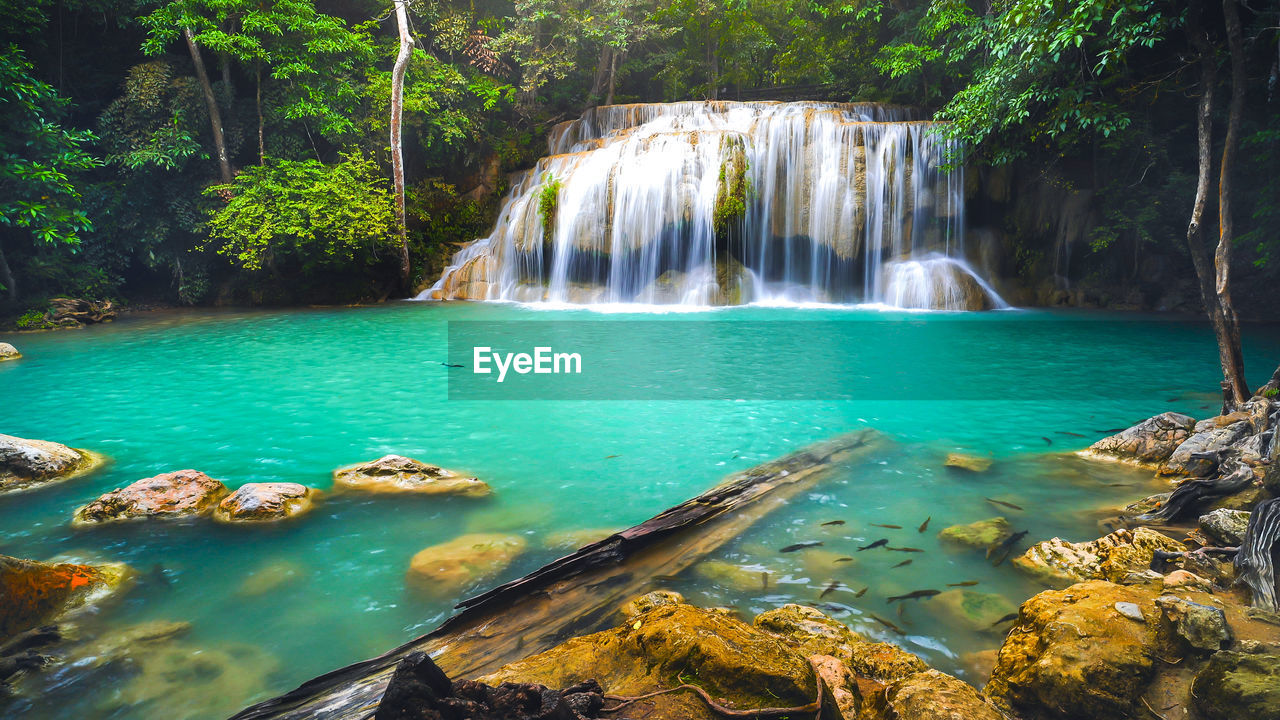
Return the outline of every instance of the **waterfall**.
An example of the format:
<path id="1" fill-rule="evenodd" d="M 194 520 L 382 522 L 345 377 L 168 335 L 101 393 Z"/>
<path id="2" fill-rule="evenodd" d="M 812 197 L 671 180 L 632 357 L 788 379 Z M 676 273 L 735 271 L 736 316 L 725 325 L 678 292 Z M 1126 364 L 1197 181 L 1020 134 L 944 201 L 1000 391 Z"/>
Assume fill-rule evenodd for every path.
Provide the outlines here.
<path id="1" fill-rule="evenodd" d="M 911 109 L 877 104 L 686 102 L 599 107 L 554 128 L 549 137 L 549 155 L 515 179 L 491 236 L 474 241 L 455 254 L 440 279 L 418 299 L 462 299 L 585 304 L 618 303 L 713 305 L 767 302 L 879 303 L 901 307 L 957 310 L 1003 307 L 1005 302 L 964 261 L 964 175 L 957 158 L 960 148 Z"/>

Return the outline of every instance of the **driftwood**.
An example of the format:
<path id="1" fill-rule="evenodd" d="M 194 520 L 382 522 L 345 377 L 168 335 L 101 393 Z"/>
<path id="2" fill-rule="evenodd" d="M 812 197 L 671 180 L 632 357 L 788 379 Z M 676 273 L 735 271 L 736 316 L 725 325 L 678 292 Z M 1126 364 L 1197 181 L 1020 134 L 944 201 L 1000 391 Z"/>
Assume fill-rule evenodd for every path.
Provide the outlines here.
<path id="1" fill-rule="evenodd" d="M 1186 480 L 1175 489 L 1166 502 L 1154 511 L 1138 517 L 1139 520 L 1152 521 L 1175 522 L 1198 511 L 1208 501 L 1236 493 L 1246 488 L 1256 480 L 1251 468 L 1234 459 L 1229 459 L 1222 462 L 1223 475 L 1214 479 L 1196 479 Z"/>
<path id="2" fill-rule="evenodd" d="M 869 450 L 883 436 L 866 429 L 812 445 L 787 456 L 735 474 L 710 491 L 674 507 L 637 526 L 584 547 L 528 575 L 458 604 L 460 611 L 431 632 L 378 657 L 344 667 L 308 681 L 295 690 L 243 710 L 232 720 L 369 718 L 373 715 L 397 662 L 413 651 L 426 651 L 451 678 L 475 678 L 513 661 L 549 649 L 565 639 L 611 626 L 620 605 L 630 597 L 652 590 L 655 575 L 675 575 L 742 533 L 757 520 L 814 485 L 857 454 Z"/>
<path id="3" fill-rule="evenodd" d="M 91 324 L 104 322 L 114 319 L 116 314 L 110 301 L 97 302 L 88 300 L 59 297 L 50 300 L 50 309 L 45 318 L 48 322 L 58 325 L 70 325 Z"/>
<path id="4" fill-rule="evenodd" d="M 1251 513 L 1245 534 L 1235 560 L 1238 581 L 1249 587 L 1252 606 L 1274 612 L 1280 611 L 1280 603 L 1277 598 L 1274 551 L 1280 540 L 1280 498 L 1274 498 L 1258 504 Z"/>

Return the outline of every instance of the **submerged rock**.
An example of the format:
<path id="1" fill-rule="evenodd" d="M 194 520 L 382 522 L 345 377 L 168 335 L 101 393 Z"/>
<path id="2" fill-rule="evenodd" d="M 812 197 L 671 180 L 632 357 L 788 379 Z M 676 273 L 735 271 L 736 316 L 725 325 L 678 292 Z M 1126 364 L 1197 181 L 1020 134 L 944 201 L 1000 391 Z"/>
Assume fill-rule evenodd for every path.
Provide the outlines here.
<path id="1" fill-rule="evenodd" d="M 1151 529 L 1140 527 L 1134 530 L 1121 529 L 1094 541 L 1073 543 L 1057 538 L 1035 544 L 1013 562 L 1019 570 L 1050 586 L 1063 586 L 1084 580 L 1103 579 L 1122 583 L 1130 574 L 1141 573 L 1149 568 L 1156 550 L 1178 552 L 1185 549 L 1180 543 Z"/>
<path id="2" fill-rule="evenodd" d="M 124 564 L 92 565 L 72 563 L 46 563 L 0 555 L 0 641 L 54 619 L 66 613 L 101 599 L 119 588 L 131 575 L 130 569 Z"/>
<path id="3" fill-rule="evenodd" d="M 948 454 L 944 462 L 944 466 L 951 468 L 977 473 L 987 472 L 994 462 L 989 458 L 953 452 Z"/>
<path id="4" fill-rule="evenodd" d="M 1124 717 L 1137 710 L 1138 698 L 1155 673 L 1153 654 L 1156 636 L 1155 623 L 1130 620 L 1116 611 L 1117 602 L 1135 604 L 1145 618 L 1157 617 L 1154 595 L 1146 589 L 1093 580 L 1064 589 L 1041 592 L 1022 605 L 1019 616 L 999 652 L 986 693 L 1005 709 L 1032 717 L 1053 717 L 1075 720 Z"/>
<path id="5" fill-rule="evenodd" d="M 258 568 L 243 581 L 237 591 L 237 595 L 244 597 L 255 597 L 267 594 L 279 589 L 306 576 L 306 569 L 292 561 L 284 559 L 277 559 L 266 563 Z"/>
<path id="6" fill-rule="evenodd" d="M 805 655 L 821 655 L 838 657 L 846 662 L 853 656 L 854 648 L 868 643 L 839 621 L 826 615 L 817 609 L 796 604 L 789 604 L 757 615 L 753 622 L 754 626 L 798 649 Z"/>
<path id="7" fill-rule="evenodd" d="M 603 529 L 599 528 L 589 528 L 591 529 L 566 530 L 549 533 L 544 540 L 544 547 L 554 550 L 576 550 L 580 548 L 607 538 L 620 530 L 616 528 Z"/>
<path id="8" fill-rule="evenodd" d="M 963 589 L 953 589 L 941 593 L 932 599 L 929 604 L 931 609 L 937 612 L 951 623 L 978 632 L 1003 633 L 1007 625 L 997 625 L 998 621 L 1015 612 L 1017 608 L 1013 603 L 1000 595 Z"/>
<path id="9" fill-rule="evenodd" d="M 486 497 L 492 492 L 487 484 L 477 478 L 468 476 L 414 459 L 397 455 L 387 455 L 376 460 L 340 468 L 333 472 L 334 488 L 342 490 L 355 490 L 377 493 L 410 493 L 428 495 L 458 495 L 468 497 Z"/>
<path id="10" fill-rule="evenodd" d="M 1238 546 L 1243 537 L 1249 521 L 1250 513 L 1237 510 L 1217 509 L 1199 518 L 1198 523 L 1200 528 L 1209 539 L 1224 546 Z"/>
<path id="11" fill-rule="evenodd" d="M 1091 445 L 1083 454 L 1090 456 L 1123 461 L 1146 466 L 1157 466 L 1166 461 L 1183 442 L 1191 436 L 1196 424 L 1192 417 L 1178 413 L 1167 412 L 1148 419 L 1117 434 L 1100 440 Z"/>
<path id="12" fill-rule="evenodd" d="M 1192 689 L 1197 708 L 1207 720 L 1280 720 L 1280 656 L 1272 654 L 1251 654 L 1223 651 L 1215 654 L 1195 678 Z"/>
<path id="13" fill-rule="evenodd" d="M 526 542 L 521 536 L 489 533 L 471 533 L 441 544 L 425 548 L 412 557 L 407 577 L 410 584 L 435 596 L 452 596 L 480 579 L 490 577 L 502 571 L 525 550 Z"/>
<path id="14" fill-rule="evenodd" d="M 318 491 L 297 483 L 279 482 L 263 483 L 246 483 L 222 500 L 213 512 L 214 519 L 224 522 L 264 522 L 276 521 L 305 514 L 313 508 Z"/>
<path id="15" fill-rule="evenodd" d="M 76 449 L 53 442 L 26 439 L 8 435 L 0 434 L 0 494 L 30 489 L 90 472 L 105 463 L 104 457 L 88 451 Z"/>
<path id="16" fill-rule="evenodd" d="M 279 660 L 256 645 L 234 644 L 215 646 L 197 645 L 184 641 L 170 641 L 131 646 L 123 664 L 129 673 L 128 680 L 112 679 L 110 693 L 104 693 L 97 706 L 105 714 L 145 713 L 150 718 L 227 717 L 241 707 L 246 700 L 261 697 L 269 688 L 270 677 L 279 669 Z"/>
<path id="17" fill-rule="evenodd" d="M 21 353 L 12 344 L 0 342 L 0 362 L 18 359 L 22 357 Z"/>
<path id="18" fill-rule="evenodd" d="M 137 481 L 122 489 L 113 490 L 74 512 L 73 524 L 89 524 L 146 518 L 179 518 L 209 515 L 230 490 L 222 483 L 197 470 L 188 469 L 162 474 Z"/>
<path id="19" fill-rule="evenodd" d="M 1013 534 L 1012 525 L 1003 517 L 996 517 L 964 525 L 957 525 L 945 528 L 938 533 L 939 539 L 958 544 L 983 549 L 988 548 L 1010 538 Z"/>

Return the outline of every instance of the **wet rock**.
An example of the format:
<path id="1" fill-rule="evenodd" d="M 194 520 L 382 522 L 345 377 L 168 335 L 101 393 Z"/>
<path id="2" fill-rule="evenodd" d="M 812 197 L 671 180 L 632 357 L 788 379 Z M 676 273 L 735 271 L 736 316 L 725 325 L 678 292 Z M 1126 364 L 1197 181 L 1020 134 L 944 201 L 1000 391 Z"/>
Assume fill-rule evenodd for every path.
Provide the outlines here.
<path id="1" fill-rule="evenodd" d="M 21 354 L 12 344 L 0 342 L 0 362 L 22 358 Z"/>
<path id="2" fill-rule="evenodd" d="M 1155 671 L 1151 649 L 1156 641 L 1155 623 L 1134 621 L 1116 612 L 1116 603 L 1133 603 L 1145 617 L 1156 617 L 1154 594 L 1142 588 L 1125 586 L 1103 581 L 1090 581 L 1064 589 L 1041 592 L 1022 605 L 1018 619 L 999 652 L 997 663 L 985 691 L 1003 708 L 1030 717 L 1051 717 L 1076 720 L 1124 717 L 1136 710 L 1135 705 Z"/>
<path id="3" fill-rule="evenodd" d="M 1097 441 L 1082 453 L 1090 456 L 1118 460 L 1146 466 L 1156 466 L 1166 461 L 1182 443 L 1190 437 L 1195 425 L 1195 420 L 1189 416 L 1172 412 L 1167 412 L 1148 419 L 1117 434 Z"/>
<path id="4" fill-rule="evenodd" d="M 1115 610 L 1121 615 L 1131 620 L 1138 622 L 1145 622 L 1146 619 L 1141 609 L 1137 604 L 1129 602 L 1118 602 L 1114 604 Z"/>
<path id="5" fill-rule="evenodd" d="M 373 461 L 340 468 L 333 472 L 334 490 L 355 490 L 377 493 L 410 493 L 428 495 L 457 495 L 467 497 L 485 497 L 492 493 L 490 487 L 479 479 L 410 458 L 397 455 L 388 455 Z"/>
<path id="6" fill-rule="evenodd" d="M 944 466 L 976 473 L 986 472 L 992 465 L 992 460 L 989 458 L 959 453 L 949 453 L 944 462 Z"/>
<path id="7" fill-rule="evenodd" d="M 30 489 L 90 472 L 105 463 L 105 458 L 92 452 L 72 448 L 53 442 L 26 439 L 8 435 L 0 434 L 0 494 Z"/>
<path id="8" fill-rule="evenodd" d="M 1170 497 L 1172 493 L 1159 493 L 1141 499 L 1125 506 L 1120 514 L 1124 517 L 1129 518 L 1134 518 L 1151 513 L 1163 505 Z"/>
<path id="9" fill-rule="evenodd" d="M 73 563 L 45 563 L 0 555 L 0 635 L 0 641 L 59 617 L 71 611 L 97 601 L 120 588 L 131 577 L 131 571 L 124 564 L 92 565 Z"/>
<path id="10" fill-rule="evenodd" d="M 478 681 L 491 685 L 507 682 L 536 683 L 550 687 L 563 687 L 593 676 L 609 694 L 636 695 L 670 687 L 674 678 L 683 677 L 705 688 L 713 697 L 724 698 L 726 704 L 736 708 L 792 706 L 813 702 L 816 685 L 813 671 L 803 654 L 775 637 L 741 621 L 684 604 L 659 606 L 614 629 L 571 639 L 551 649 L 507 665 Z M 684 717 L 703 717 L 694 698 Z M 690 703 L 687 693 L 663 697 L 674 703 Z M 669 711 L 656 717 L 682 717 Z"/>
<path id="11" fill-rule="evenodd" d="M 1170 595 L 1166 595 L 1156 598 L 1156 605 L 1160 609 L 1165 635 L 1178 637 L 1190 648 L 1206 651 L 1216 651 L 1231 640 L 1231 636 L 1224 612 L 1218 608 Z"/>
<path id="12" fill-rule="evenodd" d="M 678 592 L 667 590 L 658 590 L 633 598 L 623 605 L 621 610 L 623 617 L 629 620 L 634 618 L 658 607 L 670 605 L 685 604 L 685 598 Z"/>
<path id="13" fill-rule="evenodd" d="M 1222 651 L 1216 653 L 1196 677 L 1192 686 L 1192 694 L 1199 710 L 1207 720 L 1280 720 L 1280 656 Z"/>
<path id="14" fill-rule="evenodd" d="M 1247 487 L 1245 489 L 1217 500 L 1208 507 L 1210 511 L 1222 509 L 1249 512 L 1258 504 L 1270 498 L 1271 494 L 1263 487 Z"/>
<path id="15" fill-rule="evenodd" d="M 1241 419 L 1219 427 L 1212 419 L 1197 424 L 1194 433 L 1176 449 L 1159 469 L 1161 475 L 1185 475 L 1195 477 L 1208 477 L 1219 465 L 1210 459 L 1195 456 L 1201 453 L 1210 453 L 1223 450 L 1230 447 L 1250 434 L 1251 426 L 1247 420 Z"/>
<path id="16" fill-rule="evenodd" d="M 133 714 L 144 708 L 148 716 L 161 718 L 228 717 L 242 707 L 246 699 L 261 697 L 267 691 L 269 680 L 279 667 L 277 659 L 256 645 L 239 644 L 221 645 L 197 645 L 183 641 L 171 641 L 132 646 L 123 664 L 131 676 L 127 681 L 112 679 L 112 693 L 105 693 L 98 706 L 103 714 Z"/>
<path id="17" fill-rule="evenodd" d="M 939 539 L 958 544 L 978 548 L 985 549 L 1004 541 L 1013 535 L 1013 529 L 1009 522 L 1003 517 L 995 517 L 965 525 L 955 525 L 941 530 L 938 535 Z"/>
<path id="18" fill-rule="evenodd" d="M 221 501 L 213 512 L 214 519 L 224 522 L 268 522 L 281 520 L 305 514 L 313 508 L 318 491 L 297 483 L 279 482 L 263 483 L 246 483 Z"/>
<path id="19" fill-rule="evenodd" d="M 1003 633 L 1007 625 L 996 626 L 997 621 L 1017 611 L 1017 607 L 1003 596 L 964 589 L 954 589 L 943 592 L 932 599 L 929 604 L 930 609 L 946 619 L 948 623 L 964 627 L 977 632 Z"/>
<path id="20" fill-rule="evenodd" d="M 796 604 L 789 604 L 757 615 L 753 622 L 754 626 L 798 649 L 804 656 L 815 655 L 833 656 L 847 661 L 852 655 L 854 647 L 866 642 L 842 623 L 813 608 Z"/>
<path id="21" fill-rule="evenodd" d="M 865 642 L 854 646 L 852 656 L 847 662 L 849 666 L 858 676 L 872 679 L 887 684 L 894 682 L 929 669 L 928 665 L 917 656 L 891 643 L 877 642 Z"/>
<path id="22" fill-rule="evenodd" d="M 1218 509 L 1200 517 L 1198 521 L 1199 527 L 1209 539 L 1223 546 L 1238 546 L 1242 539 L 1247 528 L 1250 513 L 1238 510 Z"/>
<path id="23" fill-rule="evenodd" d="M 195 470 L 188 469 L 163 474 L 137 481 L 122 489 L 113 490 L 74 512 L 73 524 L 79 525 L 148 518 L 164 518 L 168 519 L 209 515 L 229 491 L 223 483 Z"/>
<path id="24" fill-rule="evenodd" d="M 1184 569 L 1172 571 L 1163 577 L 1162 584 L 1164 590 L 1181 590 L 1207 592 L 1212 592 L 1212 584 L 1209 580 Z"/>
<path id="25" fill-rule="evenodd" d="M 877 695 L 868 702 L 869 712 L 863 716 L 873 720 L 898 720 L 904 718 L 915 720 L 1006 720 L 1005 716 L 993 702 L 967 683 L 935 670 L 929 670 L 909 676 L 890 685 L 882 695 Z"/>
<path id="26" fill-rule="evenodd" d="M 824 707 L 835 709 L 835 715 L 841 720 L 857 720 L 861 711 L 862 699 L 857 681 L 844 662 L 835 657 L 824 655 L 812 655 L 809 659 L 815 672 L 822 680 L 827 693 L 824 699 Z"/>
<path id="27" fill-rule="evenodd" d="M 1134 530 L 1122 529 L 1093 541 L 1072 543 L 1056 538 L 1038 543 L 1014 560 L 1015 567 L 1049 586 L 1063 586 L 1084 580 L 1104 579 L 1119 583 L 1132 573 L 1141 573 L 1149 568 L 1156 549 L 1177 552 L 1185 549 L 1181 544 L 1162 534 L 1148 528 L 1141 527 Z"/>
<path id="28" fill-rule="evenodd" d="M 471 533 L 441 544 L 425 548 L 412 557 L 407 577 L 408 583 L 437 597 L 452 596 L 479 580 L 490 577 L 502 571 L 525 550 L 526 542 L 521 536 L 489 533 Z"/>

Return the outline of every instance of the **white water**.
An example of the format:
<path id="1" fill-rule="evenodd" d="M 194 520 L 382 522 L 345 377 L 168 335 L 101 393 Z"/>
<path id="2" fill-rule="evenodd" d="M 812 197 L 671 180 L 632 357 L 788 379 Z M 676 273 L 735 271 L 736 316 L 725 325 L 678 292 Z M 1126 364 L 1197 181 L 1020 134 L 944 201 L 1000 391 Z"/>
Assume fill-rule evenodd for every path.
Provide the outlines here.
<path id="1" fill-rule="evenodd" d="M 957 157 L 960 147 L 937 132 L 938 124 L 916 120 L 909 109 L 870 104 L 690 102 L 602 107 L 555 128 L 549 139 L 549 155 L 515 181 L 491 235 L 471 243 L 456 254 L 438 282 L 418 299 L 481 299 L 536 303 L 704 306 L 721 304 L 870 303 L 918 309 L 982 309 L 1007 306 L 964 260 L 964 176 Z M 713 214 L 734 162 L 744 162 L 750 183 L 743 214 L 717 236 Z M 558 181 L 552 231 L 545 234 L 539 198 Z"/>

